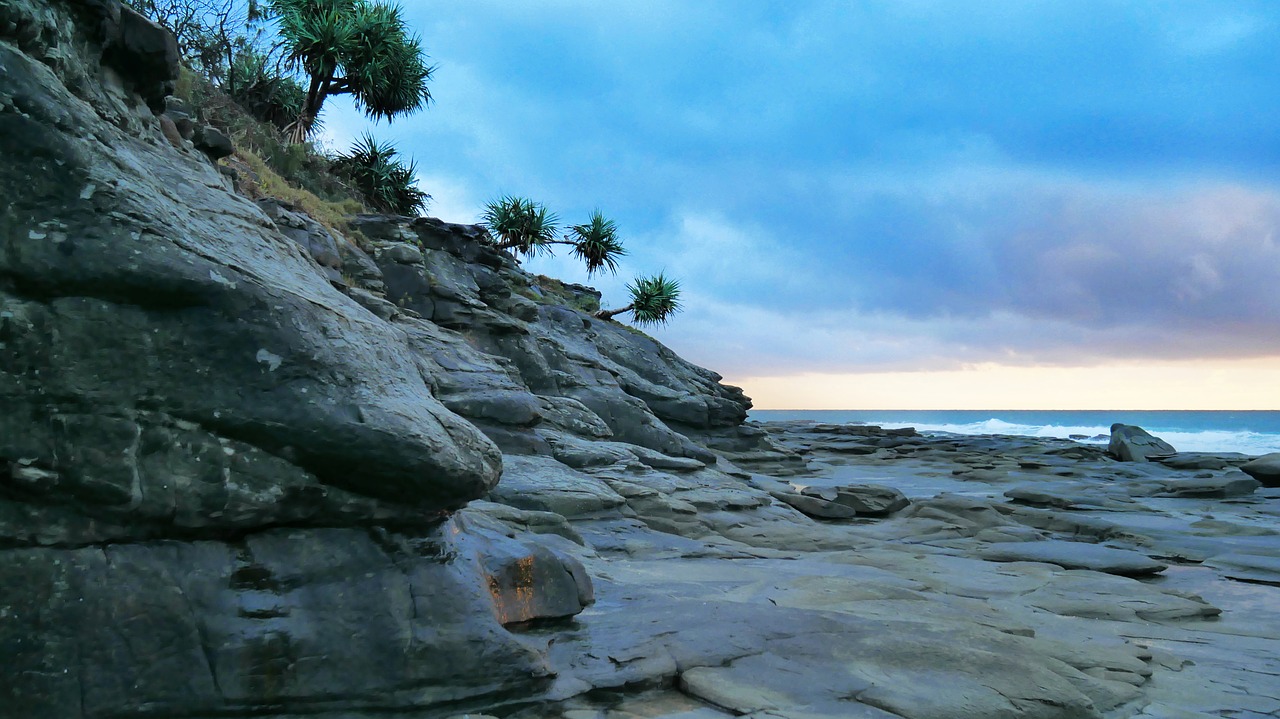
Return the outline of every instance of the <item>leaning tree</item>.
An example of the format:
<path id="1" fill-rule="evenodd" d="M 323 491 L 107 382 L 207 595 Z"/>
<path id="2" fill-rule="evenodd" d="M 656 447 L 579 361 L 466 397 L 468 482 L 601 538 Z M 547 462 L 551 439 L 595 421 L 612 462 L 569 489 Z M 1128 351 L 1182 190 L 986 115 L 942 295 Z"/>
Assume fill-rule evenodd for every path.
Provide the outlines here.
<path id="1" fill-rule="evenodd" d="M 636 278 L 627 288 L 631 296 L 631 302 L 625 306 L 614 310 L 601 309 L 593 315 L 600 319 L 608 320 L 620 314 L 631 312 L 633 321 L 640 325 L 655 324 L 665 324 L 671 316 L 682 309 L 679 300 L 680 290 L 679 281 L 665 277 L 663 272 L 655 276 Z"/>
<path id="2" fill-rule="evenodd" d="M 585 262 L 589 276 L 602 269 L 616 273 L 618 258 L 626 254 L 618 235 L 617 225 L 596 209 L 586 223 L 571 226 L 562 239 L 557 239 L 558 217 L 542 204 L 523 197 L 508 195 L 488 203 L 481 222 L 495 238 L 495 248 L 514 251 L 529 256 L 544 252 L 550 253 L 553 245 L 569 245 L 572 254 Z"/>
<path id="3" fill-rule="evenodd" d="M 278 20 L 278 31 L 289 62 L 308 76 L 309 82 L 302 110 L 291 129 L 291 139 L 301 141 L 310 136 L 327 97 L 348 94 L 352 96 L 357 107 L 373 119 L 389 119 L 424 108 L 432 100 L 427 84 L 434 70 L 426 61 L 420 38 L 410 32 L 403 18 L 401 6 L 361 0 L 271 0 L 271 6 Z"/>

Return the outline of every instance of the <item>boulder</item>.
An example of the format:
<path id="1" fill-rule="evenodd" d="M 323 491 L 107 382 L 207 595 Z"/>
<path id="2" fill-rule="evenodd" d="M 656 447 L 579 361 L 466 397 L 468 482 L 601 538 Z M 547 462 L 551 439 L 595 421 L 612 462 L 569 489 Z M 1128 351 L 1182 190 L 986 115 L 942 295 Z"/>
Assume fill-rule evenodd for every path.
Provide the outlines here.
<path id="1" fill-rule="evenodd" d="M 773 492 L 772 496 L 808 516 L 823 519 L 851 519 L 857 516 L 856 510 L 820 496 L 786 492 Z"/>
<path id="2" fill-rule="evenodd" d="M 1177 450 L 1166 442 L 1150 434 L 1140 427 L 1118 423 L 1112 425 L 1108 452 L 1117 460 L 1131 462 L 1144 462 L 1152 459 L 1167 458 L 1177 454 Z"/>
<path id="3" fill-rule="evenodd" d="M 1280 452 L 1261 456 L 1240 466 L 1240 470 L 1249 475 L 1267 487 L 1280 487 Z"/>
<path id="4" fill-rule="evenodd" d="M 234 153 L 234 147 L 229 137 L 221 131 L 209 125 L 204 125 L 197 129 L 192 138 L 194 146 L 214 161 L 230 156 Z"/>
<path id="5" fill-rule="evenodd" d="M 883 517 L 905 508 L 910 505 L 910 500 L 900 491 L 895 488 L 879 485 L 842 485 L 835 488 L 837 503 L 854 509 L 859 516 Z"/>
<path id="6" fill-rule="evenodd" d="M 604 481 L 575 470 L 549 457 L 507 455 L 504 459 L 505 466 L 503 479 L 490 495 L 490 500 L 522 509 L 553 512 L 569 518 L 592 514 L 624 505 L 626 500 L 607 485 Z"/>
<path id="7" fill-rule="evenodd" d="M 159 114 L 165 111 L 165 98 L 172 94 L 174 83 L 179 76 L 180 60 L 178 45 L 173 33 L 148 19 L 127 5 L 119 4 L 119 17 L 114 36 L 109 38 L 104 48 L 103 61 L 129 80 L 154 113 Z"/>

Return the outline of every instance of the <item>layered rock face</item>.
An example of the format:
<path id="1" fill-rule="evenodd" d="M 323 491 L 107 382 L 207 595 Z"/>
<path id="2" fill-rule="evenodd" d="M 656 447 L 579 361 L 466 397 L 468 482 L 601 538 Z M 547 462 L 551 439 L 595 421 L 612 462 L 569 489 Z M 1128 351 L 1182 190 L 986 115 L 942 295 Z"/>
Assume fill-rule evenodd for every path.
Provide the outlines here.
<path id="1" fill-rule="evenodd" d="M 470 698 L 533 693 L 548 677 L 544 655 L 503 626 L 576 613 L 591 601 L 590 581 L 578 561 L 534 536 L 457 509 L 495 487 L 503 466 L 499 448 L 456 410 L 489 420 L 499 438 L 538 443 L 551 437 L 528 430 L 546 416 L 608 436 L 607 422 L 567 395 L 539 399 L 509 360 L 470 347 L 471 340 L 353 285 L 380 288 L 382 269 L 347 242 L 287 208 L 256 205 L 239 196 L 204 154 L 167 136 L 157 117 L 178 68 L 172 37 L 113 0 L 94 2 L 7 2 L 0 6 L 0 407 L 0 648 L 0 695 L 7 717 L 263 713 L 269 707 L 311 711 L 463 704 Z M 679 453 L 699 450 L 663 425 L 602 366 L 600 383 L 617 391 L 582 392 L 587 400 L 644 416 L 644 441 Z M 400 244 L 387 242 L 377 257 L 388 268 Z M 355 267 L 351 286 L 334 270 L 345 261 Z M 457 273 L 467 261 L 451 255 Z"/>

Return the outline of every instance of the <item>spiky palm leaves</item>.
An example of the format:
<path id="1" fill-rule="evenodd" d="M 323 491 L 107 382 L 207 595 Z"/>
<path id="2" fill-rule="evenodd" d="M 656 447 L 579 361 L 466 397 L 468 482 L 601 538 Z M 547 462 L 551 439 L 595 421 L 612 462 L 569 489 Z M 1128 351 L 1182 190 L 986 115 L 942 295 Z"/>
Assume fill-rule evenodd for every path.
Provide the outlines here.
<path id="1" fill-rule="evenodd" d="M 607 269 L 616 275 L 618 258 L 627 254 L 617 236 L 617 226 L 615 222 L 604 217 L 597 208 L 593 213 L 588 223 L 574 226 L 570 229 L 570 233 L 565 239 L 573 246 L 572 253 L 585 262 L 589 276 L 602 269 Z"/>
<path id="2" fill-rule="evenodd" d="M 339 155 L 333 164 L 333 170 L 347 178 L 364 197 L 368 206 L 383 212 L 402 215 L 417 215 L 424 211 L 430 196 L 417 188 L 415 182 L 416 164 L 411 161 L 406 165 L 398 159 L 398 151 L 389 143 L 378 143 L 370 134 L 366 134 L 352 146 L 350 153 Z"/>
<path id="3" fill-rule="evenodd" d="M 296 120 L 304 108 L 306 91 L 294 78 L 280 72 L 271 62 L 268 56 L 247 48 L 237 54 L 229 67 L 225 89 L 237 102 L 259 120 L 271 123 L 283 130 Z M 318 124 L 313 120 L 313 130 Z"/>
<path id="4" fill-rule="evenodd" d="M 550 245 L 555 243 L 558 217 L 543 205 L 526 198 L 508 195 L 488 203 L 482 218 L 482 223 L 497 240 L 497 249 L 511 249 L 527 256 L 550 250 Z"/>
<path id="5" fill-rule="evenodd" d="M 290 62 L 309 76 L 309 83 L 303 109 L 291 131 L 293 139 L 300 142 L 309 135 L 327 97 L 340 94 L 351 94 L 356 105 L 372 118 L 388 120 L 424 107 L 432 98 L 426 85 L 434 69 L 425 62 L 420 38 L 409 32 L 399 6 L 360 0 L 272 0 L 272 7 L 278 17 L 280 34 Z"/>
<path id="6" fill-rule="evenodd" d="M 552 245 L 569 245 L 573 255 L 585 262 L 589 276 L 602 269 L 616 273 L 618 258 L 626 254 L 619 238 L 616 222 L 607 219 L 597 208 L 587 223 L 572 226 L 563 239 L 556 239 L 558 218 L 543 205 L 526 198 L 508 195 L 488 203 L 481 222 L 496 239 L 497 249 L 509 249 L 528 256 L 544 252 L 551 252 Z"/>
<path id="7" fill-rule="evenodd" d="M 633 320 L 640 325 L 665 324 L 671 316 L 681 310 L 679 281 L 667 278 L 661 272 L 656 276 L 636 278 L 627 288 L 631 295 L 631 303 L 615 310 L 600 310 L 594 315 L 598 318 L 608 320 L 619 314 L 631 311 Z"/>

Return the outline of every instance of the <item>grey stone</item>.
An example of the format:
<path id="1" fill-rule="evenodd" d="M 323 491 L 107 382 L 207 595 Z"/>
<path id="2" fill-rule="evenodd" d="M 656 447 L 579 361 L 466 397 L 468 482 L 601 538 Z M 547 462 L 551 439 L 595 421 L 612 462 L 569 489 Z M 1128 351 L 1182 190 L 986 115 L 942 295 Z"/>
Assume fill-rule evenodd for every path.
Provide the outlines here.
<path id="1" fill-rule="evenodd" d="M 907 507 L 911 503 L 901 491 L 896 488 L 878 485 L 840 485 L 835 488 L 836 495 L 835 502 L 849 507 L 855 510 L 859 516 L 884 517 Z"/>
<path id="2" fill-rule="evenodd" d="M 1042 562 L 1056 564 L 1068 569 L 1087 569 L 1107 573 L 1128 576 L 1136 576 L 1154 574 L 1165 570 L 1167 566 L 1138 552 L 1113 548 L 1100 545 L 1056 540 L 1044 540 L 1031 542 L 995 542 L 979 552 L 978 556 L 990 561 L 1009 562 Z"/>
<path id="3" fill-rule="evenodd" d="M 424 259 L 423 251 L 417 247 L 407 243 L 400 242 L 387 244 L 379 247 L 376 255 L 377 259 L 402 264 L 421 264 Z"/>
<path id="4" fill-rule="evenodd" d="M 1245 496 L 1253 493 L 1262 484 L 1239 470 L 1213 476 L 1168 480 L 1164 482 L 1162 495 L 1191 498 L 1227 498 Z"/>
<path id="5" fill-rule="evenodd" d="M 204 125 L 196 129 L 192 138 L 195 147 L 214 161 L 230 156 L 234 153 L 234 147 L 229 137 L 218 129 L 208 125 Z"/>
<path id="6" fill-rule="evenodd" d="M 820 497 L 788 492 L 775 492 L 774 497 L 808 516 L 823 519 L 850 519 L 857 516 L 856 510 L 843 504 Z"/>
<path id="7" fill-rule="evenodd" d="M 334 290 L 251 203 L 227 192 L 212 166 L 150 139 L 141 125 L 131 130 L 102 120 L 94 108 L 122 101 L 103 86 L 89 104 L 73 96 L 50 67 L 0 45 L 5 92 L 29 109 L 24 115 L 0 112 L 0 185 L 12 200 L 6 205 L 3 270 L 12 283 L 0 292 L 5 339 L 1 457 L 26 459 L 69 478 L 64 500 L 83 507 L 130 506 L 138 488 L 108 462 L 101 473 L 62 469 L 68 455 L 53 456 L 49 449 L 65 426 L 38 417 L 86 417 L 76 428 L 117 423 L 127 434 L 89 433 L 82 453 L 133 451 L 128 427 L 138 427 L 135 438 L 179 420 L 284 459 L 320 485 L 425 510 L 457 506 L 488 491 L 499 475 L 499 454 L 489 441 L 435 399 L 402 335 Z"/>
<path id="8" fill-rule="evenodd" d="M 179 75 L 180 60 L 176 38 L 170 31 L 152 22 L 129 6 L 121 4 L 118 11 L 118 23 L 113 37 L 108 38 L 104 49 L 103 60 L 129 79 L 154 113 L 159 114 L 165 110 L 165 98 L 172 93 L 174 83 Z"/>
<path id="9" fill-rule="evenodd" d="M 520 457 L 507 455 L 503 480 L 490 494 L 490 500 L 520 508 L 553 512 L 569 518 L 615 508 L 625 504 L 625 500 L 601 480 L 572 469 L 549 457 Z"/>
<path id="10" fill-rule="evenodd" d="M 11 550 L 0 553 L 0 576 L 7 586 L 25 586 L 21 595 L 8 594 L 0 639 L 8 649 L 0 676 L 6 680 L 6 716 L 21 717 L 114 714 L 145 704 L 161 715 L 213 715 L 241 711 L 247 706 L 308 706 L 333 697 L 336 687 L 347 693 L 352 710 L 443 702 L 500 690 L 531 692 L 547 680 L 547 670 L 539 656 L 499 626 L 505 612 L 559 613 L 590 599 L 588 591 L 549 550 L 512 542 L 497 534 L 452 526 L 422 538 L 383 533 L 375 540 L 365 530 L 273 530 L 235 542 L 153 542 L 100 548 Z M 538 595 L 521 604 L 505 568 L 527 556 L 532 577 L 561 572 L 553 605 Z M 399 694 L 406 684 L 423 688 L 415 697 Z M 474 581 L 476 577 L 496 577 L 494 584 Z"/>
<path id="11" fill-rule="evenodd" d="M 1240 470 L 1257 480 L 1265 487 L 1280 487 L 1280 453 L 1271 453 L 1257 458 L 1240 466 Z"/>
<path id="12" fill-rule="evenodd" d="M 1116 423 L 1112 425 L 1108 452 L 1118 460 L 1130 462 L 1143 462 L 1155 459 L 1170 457 L 1178 453 L 1172 446 L 1160 439 L 1151 435 L 1140 427 Z"/>

